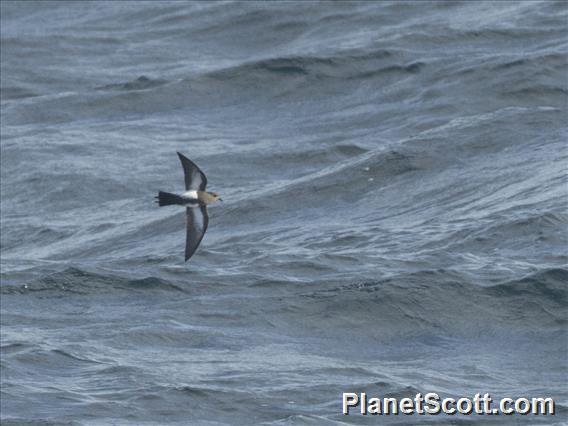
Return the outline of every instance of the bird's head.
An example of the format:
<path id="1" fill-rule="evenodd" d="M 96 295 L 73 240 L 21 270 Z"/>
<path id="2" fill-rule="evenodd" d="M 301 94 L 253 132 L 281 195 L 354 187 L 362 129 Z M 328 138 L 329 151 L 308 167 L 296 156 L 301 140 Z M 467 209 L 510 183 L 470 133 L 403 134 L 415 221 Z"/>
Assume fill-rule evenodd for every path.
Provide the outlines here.
<path id="1" fill-rule="evenodd" d="M 223 201 L 219 194 L 215 192 L 208 192 L 208 194 L 212 197 L 212 201 L 211 202 L 219 201 Z"/>

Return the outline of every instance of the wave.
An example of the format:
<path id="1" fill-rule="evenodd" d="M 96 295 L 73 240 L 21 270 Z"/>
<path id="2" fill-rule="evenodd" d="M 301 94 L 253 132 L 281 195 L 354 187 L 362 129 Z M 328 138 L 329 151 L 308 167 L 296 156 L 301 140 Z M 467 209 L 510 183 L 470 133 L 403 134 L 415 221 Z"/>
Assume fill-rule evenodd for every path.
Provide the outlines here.
<path id="1" fill-rule="evenodd" d="M 520 279 L 513 280 L 490 287 L 485 290 L 488 294 L 500 297 L 513 297 L 521 300 L 534 302 L 545 301 L 562 307 L 568 305 L 568 289 L 565 284 L 568 280 L 568 269 L 556 268 L 551 268 L 530 274 Z M 558 315 L 559 320 L 563 320 L 568 322 L 567 318 Z"/>
<path id="2" fill-rule="evenodd" d="M 118 275 L 94 273 L 78 268 L 71 267 L 59 272 L 52 273 L 23 285 L 4 285 L 0 287 L 0 294 L 7 295 L 34 295 L 42 297 L 61 297 L 67 294 L 91 294 L 121 291 L 166 291 L 185 292 L 184 288 L 162 278 L 150 277 L 139 279 L 130 279 Z"/>
<path id="3" fill-rule="evenodd" d="M 347 324 L 374 324 L 369 333 L 379 339 L 434 333 L 439 336 L 467 336 L 474 338 L 502 330 L 504 324 L 515 329 L 519 327 L 526 333 L 547 328 L 553 334 L 566 323 L 565 309 L 568 292 L 565 283 L 568 278 L 568 270 L 554 268 L 536 272 L 523 278 L 510 280 L 491 287 L 483 287 L 470 282 L 466 276 L 454 270 L 428 270 L 396 275 L 376 281 L 367 281 L 338 285 L 323 289 L 304 293 L 305 302 L 295 305 L 294 315 L 323 315 L 327 312 L 333 312 L 333 319 L 328 319 L 341 329 Z"/>
<path id="4" fill-rule="evenodd" d="M 411 273 L 392 274 L 379 280 L 369 280 L 347 283 L 338 282 L 337 275 L 331 282 L 323 280 L 318 284 L 303 283 L 297 286 L 290 287 L 288 281 L 275 280 L 267 281 L 261 277 L 252 280 L 252 286 L 263 288 L 286 285 L 288 293 L 286 308 L 275 315 L 284 315 L 294 321 L 306 316 L 318 316 L 333 311 L 333 322 L 376 322 L 376 333 L 383 333 L 387 336 L 399 333 L 413 334 L 436 330 L 451 333 L 488 331 L 507 323 L 511 326 L 523 325 L 527 331 L 545 326 L 552 330 L 566 323 L 564 308 L 568 301 L 568 290 L 564 284 L 568 279 L 568 270 L 561 268 L 549 268 L 490 286 L 481 286 L 471 281 L 469 276 L 455 269 L 421 270 Z M 142 279 L 129 279 L 115 275 L 94 273 L 75 268 L 69 268 L 59 272 L 53 273 L 22 286 L 4 285 L 0 288 L 0 294 L 21 297 L 57 298 L 72 294 L 84 295 L 100 293 L 106 295 L 113 292 L 187 292 L 187 289 L 167 280 L 150 277 Z M 129 338 L 162 344 L 170 339 L 168 331 L 155 328 L 134 330 Z M 31 348 L 12 344 L 2 349 L 9 353 L 27 352 Z M 294 267 L 314 269 L 314 264 L 306 261 Z M 199 339 L 207 339 L 209 345 L 212 337 L 204 334 Z M 326 269 L 315 268 L 325 277 Z M 279 267 L 273 260 L 272 271 Z M 485 313 L 480 316 L 480 308 Z"/>
<path id="5" fill-rule="evenodd" d="M 141 76 L 136 79 L 132 81 L 121 83 L 115 83 L 101 86 L 96 88 L 98 90 L 118 90 L 131 91 L 144 90 L 160 86 L 168 83 L 168 80 L 158 79 L 153 79 L 146 76 Z"/>
<path id="6" fill-rule="evenodd" d="M 46 94 L 41 96 L 33 90 L 17 87 L 1 91 L 10 103 L 5 111 L 8 121 L 14 124 L 49 122 L 61 123 L 79 120 L 106 119 L 117 116 L 132 119 L 148 114 L 190 112 L 208 112 L 213 109 L 244 105 L 263 110 L 263 103 L 302 102 L 319 99 L 324 93 L 331 97 L 342 96 L 344 105 L 351 104 L 350 98 L 360 90 L 360 84 L 367 85 L 378 96 L 377 101 L 389 103 L 403 101 L 398 96 L 411 89 L 416 102 L 411 102 L 411 107 L 426 107 L 432 102 L 436 108 L 441 94 L 448 90 L 447 74 L 461 81 L 475 80 L 480 91 L 490 90 L 505 98 L 537 96 L 556 104 L 565 98 L 567 88 L 559 84 L 552 84 L 538 73 L 543 62 L 551 74 L 563 73 L 564 69 L 557 52 L 541 56 L 535 55 L 513 55 L 505 60 L 499 57 L 467 59 L 458 64 L 432 63 L 433 60 L 418 60 L 414 54 L 403 49 L 386 49 L 367 47 L 363 49 L 343 49 L 324 56 L 314 55 L 264 56 L 247 61 L 235 60 L 220 68 L 196 68 L 188 67 L 174 75 L 135 76 L 129 80 L 82 87 L 79 91 Z M 425 89 L 415 92 L 416 83 Z M 397 94 L 391 100 L 393 88 L 397 88 Z M 438 72 L 441 66 L 445 72 Z"/>
<path id="7" fill-rule="evenodd" d="M 414 74 L 422 71 L 426 64 L 418 61 L 403 63 L 393 62 L 401 59 L 402 52 L 398 52 L 380 49 L 368 51 L 343 51 L 335 55 L 325 57 L 311 56 L 270 57 L 243 63 L 222 69 L 208 72 L 200 75 L 201 78 L 212 78 L 222 80 L 230 80 L 237 83 L 241 79 L 254 79 L 261 83 L 264 79 L 279 80 L 289 77 L 304 76 L 315 79 L 349 80 L 361 78 L 371 78 L 390 73 L 405 73 Z"/>

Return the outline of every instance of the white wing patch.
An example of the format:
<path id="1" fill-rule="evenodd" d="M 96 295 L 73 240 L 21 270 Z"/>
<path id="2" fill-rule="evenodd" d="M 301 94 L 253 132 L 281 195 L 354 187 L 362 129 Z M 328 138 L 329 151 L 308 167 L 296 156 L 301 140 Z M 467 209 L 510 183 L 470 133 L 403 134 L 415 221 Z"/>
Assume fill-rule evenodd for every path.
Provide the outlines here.
<path id="1" fill-rule="evenodd" d="M 208 214 L 205 205 L 190 207 L 186 208 L 187 221 L 186 240 L 185 257 L 186 261 L 194 254 L 200 243 L 208 226 Z"/>
<path id="2" fill-rule="evenodd" d="M 200 210 L 195 209 L 192 211 L 193 215 L 194 227 L 201 233 L 203 230 L 203 224 L 204 226 L 203 219 L 204 219 L 203 215 Z"/>
<path id="3" fill-rule="evenodd" d="M 192 189 L 196 190 L 199 189 L 202 183 L 202 180 L 201 173 L 199 173 L 199 171 L 194 169 L 192 173 L 192 177 L 191 185 Z"/>

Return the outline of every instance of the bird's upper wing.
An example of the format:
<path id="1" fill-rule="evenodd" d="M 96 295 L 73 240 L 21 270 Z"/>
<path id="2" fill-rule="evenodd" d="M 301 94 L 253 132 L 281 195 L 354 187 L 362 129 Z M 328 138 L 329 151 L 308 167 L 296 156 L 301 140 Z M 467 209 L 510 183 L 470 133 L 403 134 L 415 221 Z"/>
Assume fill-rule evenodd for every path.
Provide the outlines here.
<path id="1" fill-rule="evenodd" d="M 177 152 L 183 167 L 184 171 L 185 180 L 185 184 L 186 190 L 197 190 L 204 191 L 207 184 L 207 180 L 205 175 L 199 168 L 199 167 L 181 153 Z"/>
<path id="2" fill-rule="evenodd" d="M 204 204 L 197 207 L 189 207 L 186 209 L 187 225 L 185 256 L 185 261 L 187 261 L 194 253 L 198 247 L 207 229 L 208 223 L 208 217 L 207 208 Z"/>

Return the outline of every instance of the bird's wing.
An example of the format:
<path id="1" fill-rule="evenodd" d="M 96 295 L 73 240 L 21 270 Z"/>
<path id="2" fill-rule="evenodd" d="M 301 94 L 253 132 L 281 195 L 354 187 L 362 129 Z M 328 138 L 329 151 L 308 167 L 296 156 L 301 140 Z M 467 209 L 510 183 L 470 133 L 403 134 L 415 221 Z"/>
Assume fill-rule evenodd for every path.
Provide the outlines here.
<path id="1" fill-rule="evenodd" d="M 181 162 L 184 170 L 185 184 L 186 190 L 196 190 L 205 191 L 207 180 L 205 175 L 199 168 L 199 167 L 181 153 L 177 152 Z"/>
<path id="2" fill-rule="evenodd" d="M 185 256 L 185 261 L 187 261 L 194 253 L 198 247 L 207 229 L 208 223 L 208 217 L 207 208 L 204 204 L 198 207 L 189 207 L 186 209 L 187 225 Z"/>

